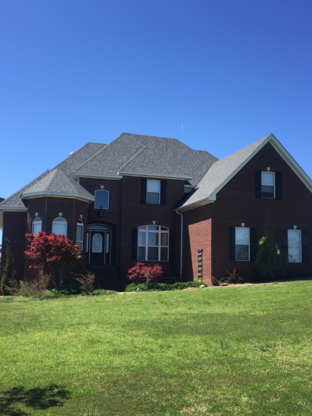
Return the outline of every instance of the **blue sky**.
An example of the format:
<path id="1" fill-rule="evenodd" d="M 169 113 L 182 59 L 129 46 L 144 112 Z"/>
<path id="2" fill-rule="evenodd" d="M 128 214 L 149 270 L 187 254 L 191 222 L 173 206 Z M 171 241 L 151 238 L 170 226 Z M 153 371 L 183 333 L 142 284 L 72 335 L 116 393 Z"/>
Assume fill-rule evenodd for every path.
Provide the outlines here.
<path id="1" fill-rule="evenodd" d="M 312 2 L 308 0 L 289 1 L 209 0 L 0 0 L 0 179 L 0 197 L 7 197 L 44 171 L 53 167 L 88 141 L 107 143 L 123 132 L 127 132 L 177 138 L 193 148 L 205 150 L 221 158 L 272 132 L 308 174 L 312 178 L 312 24 Z"/>

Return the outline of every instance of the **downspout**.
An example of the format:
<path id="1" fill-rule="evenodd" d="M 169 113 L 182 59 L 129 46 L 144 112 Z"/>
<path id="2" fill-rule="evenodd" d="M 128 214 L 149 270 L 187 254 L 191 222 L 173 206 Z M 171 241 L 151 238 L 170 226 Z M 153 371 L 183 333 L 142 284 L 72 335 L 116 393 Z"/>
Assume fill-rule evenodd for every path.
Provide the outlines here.
<path id="1" fill-rule="evenodd" d="M 182 276 L 183 260 L 183 214 L 181 213 L 177 210 L 175 210 L 177 214 L 179 214 L 181 217 L 181 224 L 180 237 L 181 235 L 180 242 L 180 281 L 182 281 Z"/>

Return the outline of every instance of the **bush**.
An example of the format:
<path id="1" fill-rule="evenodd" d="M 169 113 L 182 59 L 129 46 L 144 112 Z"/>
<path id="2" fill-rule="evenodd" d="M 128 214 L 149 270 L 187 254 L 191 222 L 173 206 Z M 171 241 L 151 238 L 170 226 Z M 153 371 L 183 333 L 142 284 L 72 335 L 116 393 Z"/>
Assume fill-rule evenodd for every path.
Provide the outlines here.
<path id="1" fill-rule="evenodd" d="M 232 272 L 226 271 L 227 275 L 227 277 L 221 278 L 218 282 L 222 284 L 222 283 L 231 284 L 239 284 L 243 283 L 243 278 L 240 276 L 239 275 L 238 271 L 235 267 Z"/>
<path id="2" fill-rule="evenodd" d="M 9 282 L 14 280 L 14 278 L 16 275 L 14 258 L 13 257 L 12 250 L 10 242 L 7 238 L 5 238 L 6 246 L 6 258 L 2 276 L 1 283 L 1 291 L 3 295 L 9 295 L 10 293 L 9 288 L 8 290 Z"/>
<path id="3" fill-rule="evenodd" d="M 92 273 L 88 271 L 87 272 L 85 275 L 79 274 L 81 275 L 77 275 L 81 277 L 74 278 L 83 286 L 83 291 L 86 295 L 90 295 L 93 290 L 94 286 L 95 275 Z"/>
<path id="4" fill-rule="evenodd" d="M 172 284 L 167 284 L 154 282 L 148 283 L 132 283 L 126 286 L 124 290 L 125 292 L 144 291 L 164 291 L 177 290 L 181 290 L 194 287 L 194 288 L 198 288 L 202 285 L 206 286 L 203 282 L 199 281 L 190 281 L 188 282 L 179 282 Z"/>
<path id="5" fill-rule="evenodd" d="M 46 274 L 39 274 L 34 280 L 30 282 L 26 282 L 22 281 L 18 282 L 14 280 L 10 280 L 8 285 L 7 290 L 11 295 L 16 296 L 33 297 L 38 298 L 42 298 L 46 295 L 43 294 L 46 292 L 49 285 L 51 276 Z"/>
<path id="6" fill-rule="evenodd" d="M 117 293 L 118 292 L 116 292 L 112 290 L 98 289 L 93 290 L 90 294 L 92 296 L 96 296 L 109 295 Z"/>
<path id="7" fill-rule="evenodd" d="M 128 270 L 128 277 L 129 279 L 134 281 L 135 282 L 140 282 L 145 280 L 146 283 L 150 283 L 155 280 L 163 274 L 163 270 L 161 266 L 158 264 L 153 265 L 155 266 L 145 265 L 145 264 L 141 262 L 137 262 L 136 265 Z"/>

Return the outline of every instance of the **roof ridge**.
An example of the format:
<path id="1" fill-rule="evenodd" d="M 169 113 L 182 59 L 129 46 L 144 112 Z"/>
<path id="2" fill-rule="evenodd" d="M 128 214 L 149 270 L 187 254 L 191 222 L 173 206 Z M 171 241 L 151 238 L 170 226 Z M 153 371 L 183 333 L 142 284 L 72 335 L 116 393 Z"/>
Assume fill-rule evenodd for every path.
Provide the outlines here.
<path id="1" fill-rule="evenodd" d="M 52 173 L 50 178 L 46 186 L 46 189 L 49 190 L 49 188 L 52 183 L 54 179 L 57 174 L 57 172 L 61 170 L 62 172 L 62 169 L 61 168 L 57 168 L 51 171 Z"/>
<path id="2" fill-rule="evenodd" d="M 134 159 L 135 159 L 135 157 L 145 149 L 148 147 L 144 146 L 142 148 L 137 151 L 134 155 L 121 166 L 118 169 L 118 171 L 122 171 L 120 170 L 125 167 L 128 164 Z"/>

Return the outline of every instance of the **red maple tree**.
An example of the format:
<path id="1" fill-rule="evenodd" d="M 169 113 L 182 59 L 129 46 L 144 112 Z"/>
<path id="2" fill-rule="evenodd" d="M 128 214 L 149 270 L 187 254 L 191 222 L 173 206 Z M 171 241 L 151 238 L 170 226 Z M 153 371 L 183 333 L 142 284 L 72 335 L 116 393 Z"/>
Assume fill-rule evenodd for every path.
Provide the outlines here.
<path id="1" fill-rule="evenodd" d="M 48 235 L 44 232 L 40 232 L 35 236 L 32 234 L 25 234 L 30 244 L 28 245 L 29 251 L 24 252 L 28 257 L 29 259 L 34 260 L 33 264 L 28 267 L 33 268 L 43 268 L 44 272 L 51 274 L 51 279 L 55 287 L 58 287 L 62 285 L 66 276 L 72 272 L 76 271 L 82 258 L 81 249 L 74 242 L 63 235 L 58 235 L 54 234 Z"/>
<path id="2" fill-rule="evenodd" d="M 158 264 L 153 265 L 155 266 L 145 265 L 145 264 L 141 262 L 137 262 L 136 265 L 128 270 L 128 278 L 136 282 L 140 282 L 144 280 L 147 282 L 145 283 L 151 282 L 155 280 L 163 274 L 163 270 L 161 266 Z"/>

